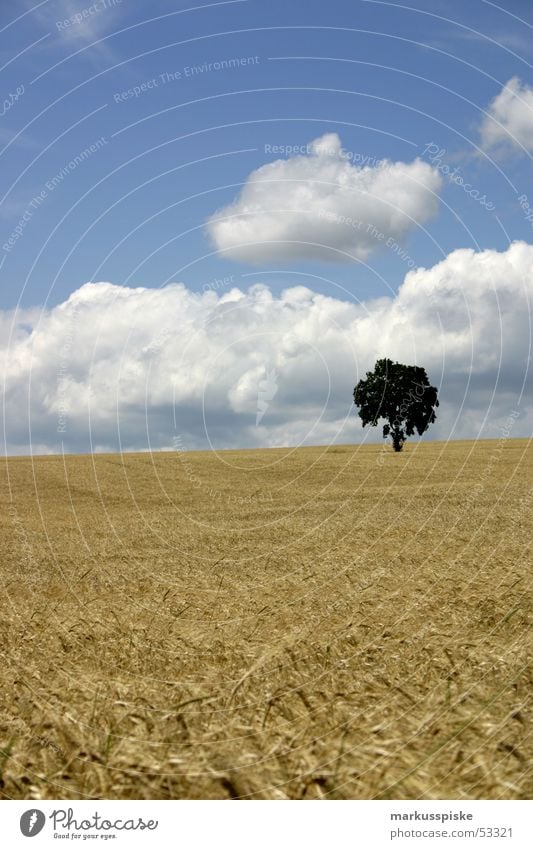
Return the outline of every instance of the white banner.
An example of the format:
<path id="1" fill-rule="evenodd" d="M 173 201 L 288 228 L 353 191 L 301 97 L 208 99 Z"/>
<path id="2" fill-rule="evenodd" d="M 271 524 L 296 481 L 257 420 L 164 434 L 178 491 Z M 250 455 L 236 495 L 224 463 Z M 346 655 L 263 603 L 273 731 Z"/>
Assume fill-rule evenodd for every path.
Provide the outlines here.
<path id="1" fill-rule="evenodd" d="M 530 849 L 533 845 L 532 813 L 533 803 L 525 801 L 246 801 L 83 801 L 39 801 L 34 804 L 26 801 L 5 801 L 0 804 L 0 845 L 9 849 L 22 846 L 35 848 L 68 845 L 127 847 L 214 847 L 222 849 L 324 849 L 328 847 L 378 849 L 385 847 L 460 847 Z"/>

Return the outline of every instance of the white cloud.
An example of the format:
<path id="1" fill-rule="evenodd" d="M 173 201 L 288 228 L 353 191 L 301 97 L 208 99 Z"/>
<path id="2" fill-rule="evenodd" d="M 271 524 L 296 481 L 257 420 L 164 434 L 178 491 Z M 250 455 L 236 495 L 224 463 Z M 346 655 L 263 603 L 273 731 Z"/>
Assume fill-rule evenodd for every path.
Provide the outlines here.
<path id="1" fill-rule="evenodd" d="M 0 315 L 0 348 L 3 358 L 7 447 L 10 452 L 27 452 L 30 440 L 36 451 L 68 450 L 170 448 L 177 436 L 182 448 L 269 446 L 382 438 L 380 429 L 362 433 L 351 396 L 355 384 L 381 355 L 425 366 L 432 381 L 440 387 L 441 405 L 430 438 L 487 436 L 499 436 L 497 427 L 514 408 L 521 411 L 512 435 L 531 433 L 531 383 L 519 402 L 531 350 L 530 303 L 533 296 L 533 246 L 519 241 L 504 252 L 457 250 L 432 268 L 409 272 L 397 295 L 357 304 L 318 294 L 303 286 L 289 288 L 276 297 L 260 282 L 244 293 L 236 288 L 221 295 L 214 292 L 194 293 L 177 282 L 162 289 L 128 288 L 107 283 L 85 284 L 63 303 L 46 312 Z"/>
<path id="2" fill-rule="evenodd" d="M 110 41 L 105 38 L 118 27 L 123 10 L 119 0 L 108 0 L 104 3 L 89 0 L 85 3 L 74 0 L 57 0 L 51 5 L 40 3 L 36 5 L 32 2 L 26 2 L 26 6 L 33 19 L 39 23 L 43 30 L 50 31 L 56 38 L 44 43 L 40 49 L 47 50 L 57 50 L 57 38 L 69 48 L 69 52 L 83 50 L 83 56 L 100 68 L 103 61 L 116 64 L 118 58 L 112 48 Z"/>
<path id="3" fill-rule="evenodd" d="M 489 105 L 487 113 L 481 125 L 481 141 L 485 149 L 503 145 L 508 146 L 513 145 L 520 146 L 529 152 L 533 152 L 533 88 L 525 84 L 517 77 L 512 77 Z"/>
<path id="4" fill-rule="evenodd" d="M 349 262 L 355 259 L 365 259 L 388 239 L 402 240 L 407 233 L 426 221 L 436 212 L 441 179 L 436 169 L 418 159 L 410 163 L 384 161 L 374 166 L 359 166 L 351 163 L 349 154 L 343 151 L 339 136 L 331 132 L 308 144 L 308 154 L 273 161 L 251 173 L 237 199 L 213 215 L 207 222 L 207 230 L 216 248 L 233 259 L 257 263 L 273 260 L 319 259 L 334 262 Z"/>

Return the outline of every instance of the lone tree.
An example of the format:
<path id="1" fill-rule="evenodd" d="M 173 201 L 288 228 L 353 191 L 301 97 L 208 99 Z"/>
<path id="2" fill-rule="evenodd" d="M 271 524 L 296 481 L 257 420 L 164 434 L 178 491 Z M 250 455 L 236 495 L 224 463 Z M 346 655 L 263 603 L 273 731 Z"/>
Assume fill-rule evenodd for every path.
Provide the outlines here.
<path id="1" fill-rule="evenodd" d="M 412 436 L 416 430 L 421 436 L 436 419 L 435 408 L 439 406 L 436 387 L 430 385 L 425 369 L 421 367 L 405 365 L 385 358 L 377 361 L 373 372 L 367 372 L 366 378 L 359 381 L 354 390 L 354 402 L 358 406 L 363 425 L 378 426 L 378 419 L 384 419 L 383 438 L 391 437 L 394 451 L 400 452 L 408 436 Z"/>

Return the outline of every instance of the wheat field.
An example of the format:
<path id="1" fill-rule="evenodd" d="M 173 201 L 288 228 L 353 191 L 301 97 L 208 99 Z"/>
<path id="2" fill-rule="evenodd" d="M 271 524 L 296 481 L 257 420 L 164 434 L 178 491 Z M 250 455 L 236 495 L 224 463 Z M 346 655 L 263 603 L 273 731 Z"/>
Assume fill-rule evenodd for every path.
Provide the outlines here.
<path id="1" fill-rule="evenodd" d="M 492 441 L 408 444 L 400 455 L 380 445 L 214 452 L 8 458 L 2 468 L 0 792 L 4 798 L 438 799 L 527 798 L 531 795 L 531 672 L 527 665 L 533 456 L 529 441 L 502 439 Z"/>

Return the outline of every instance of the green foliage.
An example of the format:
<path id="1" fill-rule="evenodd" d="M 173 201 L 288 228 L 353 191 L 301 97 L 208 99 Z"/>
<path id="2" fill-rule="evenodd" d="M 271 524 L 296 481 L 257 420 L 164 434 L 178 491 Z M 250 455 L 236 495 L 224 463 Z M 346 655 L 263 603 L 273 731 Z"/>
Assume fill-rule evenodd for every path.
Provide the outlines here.
<path id="1" fill-rule="evenodd" d="M 385 358 L 377 361 L 373 372 L 367 372 L 366 378 L 360 380 L 354 390 L 354 402 L 358 406 L 363 425 L 377 426 L 380 419 L 384 419 L 383 438 L 391 437 L 393 449 L 400 452 L 408 436 L 412 436 L 415 431 L 421 436 L 436 419 L 435 408 L 439 406 L 436 387 L 430 385 L 425 369 L 421 367 L 404 365 Z"/>

